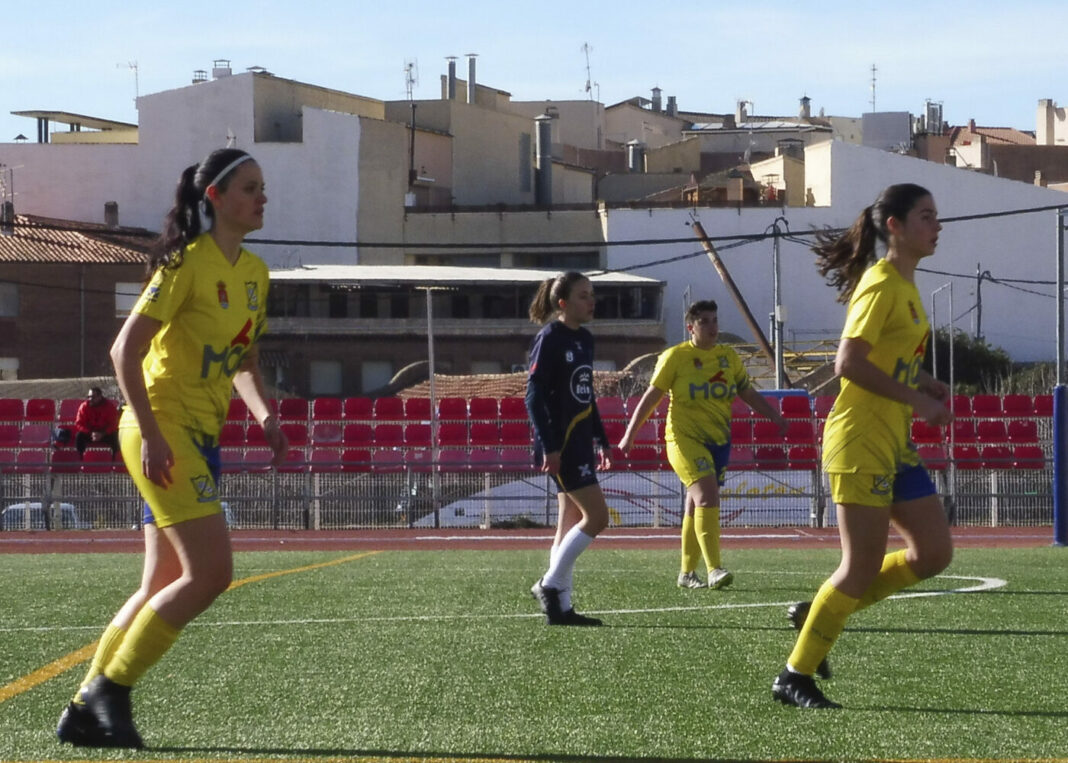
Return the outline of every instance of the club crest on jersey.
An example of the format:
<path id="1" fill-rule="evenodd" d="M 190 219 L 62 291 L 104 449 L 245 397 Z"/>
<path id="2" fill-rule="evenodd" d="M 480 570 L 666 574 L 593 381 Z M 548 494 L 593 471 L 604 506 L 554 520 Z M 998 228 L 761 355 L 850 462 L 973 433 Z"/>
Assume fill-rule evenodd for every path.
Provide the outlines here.
<path id="1" fill-rule="evenodd" d="M 693 361 L 694 368 L 699 369 L 703 369 L 703 364 L 699 358 L 694 358 Z"/>
<path id="2" fill-rule="evenodd" d="M 226 284 L 222 281 L 218 281 L 216 285 L 219 304 L 223 309 L 228 309 L 229 305 L 229 301 Z"/>
<path id="3" fill-rule="evenodd" d="M 729 368 L 730 363 L 728 357 L 719 357 L 719 365 L 721 369 L 725 369 Z"/>
<path id="4" fill-rule="evenodd" d="M 251 281 L 246 281 L 244 285 L 245 285 L 247 301 L 247 308 L 251 311 L 255 311 L 259 309 L 258 283 Z"/>
<path id="5" fill-rule="evenodd" d="M 197 495 L 197 501 L 202 503 L 211 502 L 217 500 L 217 496 L 215 482 L 210 475 L 204 474 L 191 477 L 190 481 Z"/>
<path id="6" fill-rule="evenodd" d="M 920 319 L 918 313 L 912 301 L 910 299 L 908 302 L 908 307 L 910 314 L 910 316 L 914 324 L 920 324 Z"/>
<path id="7" fill-rule="evenodd" d="M 892 489 L 892 482 L 886 475 L 874 475 L 871 490 L 871 495 L 887 495 L 891 493 Z"/>

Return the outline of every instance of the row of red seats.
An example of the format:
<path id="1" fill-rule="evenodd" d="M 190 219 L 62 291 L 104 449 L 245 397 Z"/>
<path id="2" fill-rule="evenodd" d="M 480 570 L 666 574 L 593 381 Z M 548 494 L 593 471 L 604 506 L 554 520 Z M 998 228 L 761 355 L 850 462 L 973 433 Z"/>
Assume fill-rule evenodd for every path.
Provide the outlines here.
<path id="1" fill-rule="evenodd" d="M 1001 445 L 953 445 L 951 458 L 948 445 L 918 445 L 918 452 L 928 469 L 939 471 L 947 469 L 950 459 L 958 470 L 1043 469 L 1047 467 L 1047 459 L 1041 446 L 1033 444 Z"/>
<path id="2" fill-rule="evenodd" d="M 55 424 L 64 425 L 73 424 L 79 406 L 84 402 L 84 398 L 63 399 L 59 401 L 49 398 L 34 398 L 24 401 L 18 398 L 0 398 L 0 422 L 39 422 L 50 426 Z"/>
<path id="3" fill-rule="evenodd" d="M 912 440 L 918 444 L 929 444 L 952 440 L 956 444 L 1001 444 L 1008 443 L 1035 444 L 1039 442 L 1037 423 L 1034 419 L 990 420 L 976 420 L 967 418 L 954 420 L 950 427 L 938 427 L 916 419 L 912 423 Z"/>

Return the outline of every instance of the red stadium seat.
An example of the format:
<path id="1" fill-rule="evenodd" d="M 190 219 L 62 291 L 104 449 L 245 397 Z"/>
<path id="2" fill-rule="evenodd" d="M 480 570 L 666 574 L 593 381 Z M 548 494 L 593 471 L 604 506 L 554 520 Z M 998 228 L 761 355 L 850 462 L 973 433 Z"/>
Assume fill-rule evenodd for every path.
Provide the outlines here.
<path id="1" fill-rule="evenodd" d="M 1051 394 L 1042 394 L 1034 396 L 1034 415 L 1044 417 L 1051 417 L 1053 412 L 1053 400 Z"/>
<path id="2" fill-rule="evenodd" d="M 309 468 L 312 473 L 325 473 L 340 472 L 344 469 L 341 459 L 342 452 L 340 448 L 317 447 L 312 449 L 308 462 Z"/>
<path id="3" fill-rule="evenodd" d="M 404 417 L 404 403 L 402 399 L 395 397 L 382 397 L 374 399 L 373 410 L 373 414 L 376 421 L 401 421 Z"/>
<path id="4" fill-rule="evenodd" d="M 813 403 L 814 414 L 818 418 L 826 418 L 833 406 L 835 400 L 835 396 L 823 395 L 814 398 Z"/>
<path id="5" fill-rule="evenodd" d="M 269 448 L 257 447 L 246 450 L 244 456 L 244 471 L 255 472 L 265 472 L 271 469 L 271 461 L 273 458 L 273 453 Z"/>
<path id="6" fill-rule="evenodd" d="M 1022 469 L 1044 469 L 1046 466 L 1046 460 L 1045 455 L 1041 446 L 1035 445 L 1018 445 L 1013 448 L 1013 464 L 1015 468 Z"/>
<path id="7" fill-rule="evenodd" d="M 934 471 L 942 471 L 946 469 L 948 464 L 944 446 L 940 445 L 920 445 L 917 449 L 920 457 L 927 469 Z"/>
<path id="8" fill-rule="evenodd" d="M 499 401 L 499 415 L 502 420 L 526 421 L 529 419 L 524 397 L 511 396 L 503 398 Z"/>
<path id="9" fill-rule="evenodd" d="M 640 403 L 641 396 L 629 396 L 624 399 L 624 408 L 628 418 L 633 415 L 634 412 Z"/>
<path id="10" fill-rule="evenodd" d="M 468 455 L 468 462 L 470 470 L 483 472 L 494 471 L 499 471 L 501 462 L 499 449 L 491 448 L 473 448 Z"/>
<path id="11" fill-rule="evenodd" d="M 76 418 L 77 411 L 83 400 L 78 398 L 68 398 L 61 401 L 59 406 L 58 417 L 58 424 L 61 426 L 72 426 Z"/>
<path id="12" fill-rule="evenodd" d="M 1034 415 L 1034 408 L 1033 401 L 1030 395 L 1022 394 L 1007 394 L 1002 400 L 1002 406 L 1003 414 L 1008 417 L 1030 417 Z"/>
<path id="13" fill-rule="evenodd" d="M 4 472 L 9 470 L 19 473 L 43 473 L 48 469 L 49 454 L 46 449 L 19 450 L 16 457 L 14 450 L 0 450 L 1 457 L 5 463 Z M 75 451 L 66 451 L 71 454 Z"/>
<path id="14" fill-rule="evenodd" d="M 998 417 L 1002 415 L 1001 398 L 995 395 L 985 394 L 977 394 L 972 399 L 972 415 L 976 417 Z"/>
<path id="15" fill-rule="evenodd" d="M 290 447 L 302 447 L 308 444 L 308 429 L 305 423 L 290 422 L 281 424 L 281 429 L 286 435 Z"/>
<path id="16" fill-rule="evenodd" d="M 405 456 L 404 451 L 398 448 L 389 448 L 375 447 L 373 454 L 373 462 L 372 469 L 374 472 L 389 473 L 401 472 L 405 470 Z"/>
<path id="17" fill-rule="evenodd" d="M 342 402 L 342 418 L 348 420 L 369 420 L 373 418 L 374 414 L 374 404 L 372 399 L 367 397 L 358 396 L 344 398 Z"/>
<path id="18" fill-rule="evenodd" d="M 766 446 L 759 446 L 754 449 L 754 456 L 758 469 L 775 470 L 783 470 L 788 468 L 786 451 L 782 447 Z"/>
<path id="19" fill-rule="evenodd" d="M 368 446 L 371 444 L 373 437 L 372 425 L 368 423 L 360 423 L 352 422 L 343 425 L 342 443 L 347 447 L 356 446 Z"/>
<path id="20" fill-rule="evenodd" d="M 998 443 L 1003 443 L 1008 440 L 1008 436 L 1005 422 L 1001 420 L 981 420 L 976 423 L 976 430 L 977 440 L 981 443 L 987 444 Z"/>
<path id="21" fill-rule="evenodd" d="M 317 422 L 328 421 L 340 421 L 343 417 L 342 398 L 334 397 L 321 397 L 313 399 L 311 412 L 313 420 Z"/>
<path id="22" fill-rule="evenodd" d="M 51 455 L 50 468 L 52 472 L 59 473 L 75 473 L 80 471 L 82 462 L 80 457 L 76 450 L 72 449 L 62 449 L 58 450 L 54 450 Z"/>
<path id="23" fill-rule="evenodd" d="M 497 398 L 476 397 L 469 400 L 469 418 L 473 420 L 491 420 L 496 421 L 499 416 L 499 406 Z"/>
<path id="24" fill-rule="evenodd" d="M 968 417 L 972 415 L 971 404 L 971 398 L 966 395 L 958 394 L 953 396 L 951 408 L 956 417 Z"/>
<path id="25" fill-rule="evenodd" d="M 280 400 L 277 407 L 279 418 L 284 422 L 288 421 L 299 422 L 306 422 L 309 414 L 309 405 L 307 400 L 302 398 L 286 398 Z"/>
<path id="26" fill-rule="evenodd" d="M 661 428 L 663 423 L 661 420 L 649 419 L 641 425 L 635 436 L 634 440 L 635 444 L 649 444 L 658 445 L 662 441 Z"/>
<path id="27" fill-rule="evenodd" d="M 86 450 L 82 459 L 82 471 L 85 473 L 110 473 L 115 471 L 115 459 L 112 455 L 110 449 L 92 448 Z"/>
<path id="28" fill-rule="evenodd" d="M 974 421 L 970 419 L 962 419 L 958 418 L 952 422 L 952 440 L 956 443 L 974 443 L 977 438 Z"/>
<path id="29" fill-rule="evenodd" d="M 746 402 L 739 397 L 732 398 L 731 409 L 731 414 L 733 419 L 745 419 L 753 417 L 755 413 Z"/>
<path id="30" fill-rule="evenodd" d="M 734 470 L 745 471 L 753 470 L 757 467 L 753 448 L 748 446 L 742 447 L 732 447 L 729 459 L 729 468 Z"/>
<path id="31" fill-rule="evenodd" d="M 433 471 L 434 465 L 432 458 L 432 451 L 427 448 L 409 448 L 403 452 L 404 463 L 409 470 L 416 472 L 424 473 Z"/>
<path id="32" fill-rule="evenodd" d="M 244 451 L 243 447 L 221 447 L 220 452 L 221 471 L 225 474 L 229 474 L 240 473 L 244 467 Z"/>
<path id="33" fill-rule="evenodd" d="M 977 447 L 973 445 L 955 445 L 953 448 L 953 460 L 957 469 L 962 470 L 973 470 L 981 468 L 982 464 L 979 451 Z"/>
<path id="34" fill-rule="evenodd" d="M 469 440 L 472 445 L 481 446 L 495 446 L 500 444 L 500 432 L 497 424 L 488 422 L 479 422 L 473 421 L 470 426 Z"/>
<path id="35" fill-rule="evenodd" d="M 232 398 L 230 401 L 226 419 L 227 421 L 244 424 L 249 418 L 249 414 L 247 405 L 241 398 Z M 61 407 L 61 417 L 62 415 L 62 405 Z"/>
<path id="36" fill-rule="evenodd" d="M 1009 420 L 1007 431 L 1008 440 L 1013 443 L 1021 443 L 1025 444 L 1038 443 L 1037 421 L 1031 419 L 1025 419 L 1021 420 Z"/>
<path id="37" fill-rule="evenodd" d="M 251 446 L 258 447 L 262 447 L 267 445 L 267 443 L 262 426 L 258 424 L 250 424 L 246 431 L 246 443 Z"/>
<path id="38" fill-rule="evenodd" d="M 785 440 L 780 433 L 778 425 L 771 421 L 764 419 L 759 419 L 753 422 L 753 442 L 757 444 L 766 444 L 781 443 Z"/>
<path id="39" fill-rule="evenodd" d="M 52 430 L 50 425 L 42 423 L 24 424 L 20 431 L 19 448 L 31 448 L 44 447 L 51 444 Z"/>
<path id="40" fill-rule="evenodd" d="M 438 450 L 438 465 L 441 471 L 453 473 L 467 471 L 469 468 L 469 450 L 465 447 L 445 447 Z"/>
<path id="41" fill-rule="evenodd" d="M 349 448 L 342 451 L 341 455 L 342 471 L 349 472 L 367 472 L 372 470 L 371 452 L 369 449 L 361 448 Z"/>
<path id="42" fill-rule="evenodd" d="M 792 419 L 807 419 L 811 418 L 812 414 L 809 397 L 800 395 L 788 395 L 781 398 L 781 413 L 785 418 Z"/>
<path id="43" fill-rule="evenodd" d="M 5 447 L 13 448 L 18 446 L 19 439 L 19 426 L 16 424 L 0 424 L 0 448 Z"/>
<path id="44" fill-rule="evenodd" d="M 323 422 L 317 422 L 312 425 L 310 440 L 312 444 L 318 446 L 325 446 L 342 443 L 343 438 L 343 427 L 341 423 L 327 421 Z"/>
<path id="45" fill-rule="evenodd" d="M 224 447 L 231 446 L 244 446 L 246 439 L 246 431 L 244 425 L 232 422 L 223 423 L 219 436 L 219 444 Z"/>
<path id="46" fill-rule="evenodd" d="M 373 444 L 378 448 L 399 446 L 403 444 L 403 428 L 401 424 L 375 424 L 373 431 Z"/>
<path id="47" fill-rule="evenodd" d="M 305 452 L 303 448 L 291 448 L 287 453 L 285 458 L 282 463 L 278 468 L 278 471 L 284 473 L 294 473 L 307 471 L 309 467 L 305 456 Z"/>
<path id="48" fill-rule="evenodd" d="M 814 428 L 811 421 L 792 420 L 788 422 L 788 427 L 785 439 L 786 444 L 805 445 L 811 445 L 816 443 Z"/>
<path id="49" fill-rule="evenodd" d="M 921 419 L 913 419 L 911 426 L 911 438 L 914 443 L 919 444 L 930 444 L 942 442 L 945 436 L 942 427 L 932 425 Z"/>
<path id="50" fill-rule="evenodd" d="M 403 441 L 405 446 L 411 448 L 428 448 L 431 443 L 431 428 L 430 424 L 416 423 L 410 423 L 403 426 Z"/>
<path id="51" fill-rule="evenodd" d="M 0 421 L 10 421 L 21 422 L 24 417 L 24 405 L 22 399 L 10 398 L 0 398 Z"/>
<path id="52" fill-rule="evenodd" d="M 983 445 L 981 451 L 981 459 L 983 468 L 990 469 L 1007 469 L 1012 467 L 1013 463 L 1013 457 L 1010 447 L 1006 445 Z"/>
<path id="53" fill-rule="evenodd" d="M 790 470 L 815 470 L 819 465 L 819 456 L 817 448 L 813 445 L 795 445 L 789 449 L 787 465 Z"/>
<path id="54" fill-rule="evenodd" d="M 661 470 L 667 462 L 658 448 L 650 446 L 637 446 L 630 449 L 627 455 L 618 461 L 618 468 L 640 471 L 646 471 Z"/>
<path id="55" fill-rule="evenodd" d="M 25 420 L 33 422 L 43 422 L 50 425 L 54 422 L 56 410 L 55 401 L 49 398 L 34 398 L 27 401 L 25 407 Z"/>
<path id="56" fill-rule="evenodd" d="M 525 421 L 505 421 L 501 423 L 500 440 L 501 444 L 506 445 L 528 446 L 531 444 L 532 434 L 530 425 Z"/>
<path id="57" fill-rule="evenodd" d="M 442 446 L 466 446 L 468 442 L 468 431 L 467 424 L 458 422 L 446 421 L 438 424 L 438 443 Z"/>
<path id="58" fill-rule="evenodd" d="M 509 448 L 502 448 L 499 457 L 501 471 L 518 472 L 529 472 L 534 470 L 531 451 L 529 449 Z"/>
<path id="59" fill-rule="evenodd" d="M 601 423 L 603 423 L 608 441 L 609 447 L 616 447 L 620 442 L 626 430 L 626 423 L 621 420 L 606 420 Z M 531 439 L 529 435 L 529 426 L 528 431 L 527 443 Z"/>
<path id="60" fill-rule="evenodd" d="M 626 419 L 627 415 L 623 399 L 615 396 L 598 397 L 596 401 L 599 413 L 602 419 Z"/>
<path id="61" fill-rule="evenodd" d="M 431 408 L 429 398 L 423 397 L 410 397 L 404 399 L 404 415 L 407 420 L 429 421 L 431 417 Z"/>
<path id="62" fill-rule="evenodd" d="M 466 420 L 468 416 L 466 399 L 458 397 L 447 397 L 441 399 L 438 404 L 438 416 L 440 420 L 447 421 L 462 421 Z"/>
<path id="63" fill-rule="evenodd" d="M 730 437 L 732 445 L 745 445 L 753 442 L 753 433 L 752 422 L 747 420 L 732 420 Z"/>

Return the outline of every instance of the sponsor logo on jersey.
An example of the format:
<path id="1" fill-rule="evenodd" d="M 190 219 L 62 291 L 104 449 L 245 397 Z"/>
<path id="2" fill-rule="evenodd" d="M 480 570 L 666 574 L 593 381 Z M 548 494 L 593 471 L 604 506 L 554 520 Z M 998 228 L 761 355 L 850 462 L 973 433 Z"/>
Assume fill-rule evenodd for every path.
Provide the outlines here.
<path id="1" fill-rule="evenodd" d="M 576 367 L 571 376 L 570 383 L 571 392 L 574 399 L 581 403 L 586 404 L 591 402 L 593 397 L 593 375 L 592 368 L 586 365 Z"/>
<path id="2" fill-rule="evenodd" d="M 251 331 L 254 325 L 249 318 L 225 348 L 217 350 L 210 345 L 203 345 L 201 378 L 208 379 L 220 374 L 228 378 L 232 377 L 241 365 L 248 350 L 252 343 Z"/>
<path id="3" fill-rule="evenodd" d="M 222 281 L 218 281 L 216 285 L 219 304 L 224 309 L 228 309 L 229 305 L 229 301 L 226 284 Z"/>
<path id="4" fill-rule="evenodd" d="M 215 482 L 211 476 L 206 474 L 191 476 L 190 481 L 197 495 L 197 502 L 203 503 L 210 502 L 217 500 L 217 494 Z"/>
<path id="5" fill-rule="evenodd" d="M 244 285 L 245 285 L 247 300 L 247 308 L 251 311 L 257 311 L 259 307 L 258 283 L 253 281 L 246 281 Z"/>

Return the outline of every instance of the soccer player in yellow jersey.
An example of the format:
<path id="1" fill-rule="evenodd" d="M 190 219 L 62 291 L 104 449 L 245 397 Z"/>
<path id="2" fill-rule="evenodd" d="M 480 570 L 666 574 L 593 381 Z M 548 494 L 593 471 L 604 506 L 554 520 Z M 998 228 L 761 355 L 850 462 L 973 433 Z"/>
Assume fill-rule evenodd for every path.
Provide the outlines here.
<path id="1" fill-rule="evenodd" d="M 247 234 L 262 227 L 265 198 L 262 170 L 247 152 L 222 148 L 181 173 L 174 204 L 149 265 L 150 280 L 110 350 L 118 381 L 127 403 L 119 428 L 124 463 L 144 499 L 145 560 L 140 586 L 119 610 L 100 638 L 90 669 L 76 695 L 61 716 L 56 733 L 61 741 L 83 746 L 142 748 L 143 742 L 132 721 L 130 688 L 172 645 L 182 629 L 229 586 L 233 574 L 230 541 L 219 498 L 219 435 L 234 387 L 262 426 L 278 466 L 289 446 L 270 407 L 258 368 L 256 342 L 265 330 L 268 271 L 263 262 L 240 245 Z M 201 233 L 200 208 L 211 221 L 209 231 Z"/>
<path id="2" fill-rule="evenodd" d="M 841 707 L 825 697 L 812 676 L 824 661 L 851 613 L 944 570 L 952 559 L 952 545 L 947 518 L 937 492 L 909 437 L 913 411 L 932 425 L 948 425 L 953 417 L 945 404 L 951 390 L 921 368 L 931 331 L 913 277 L 920 260 L 934 254 L 941 228 L 934 200 L 927 190 L 911 183 L 889 186 L 843 236 L 820 235 L 815 246 L 820 271 L 849 306 L 834 366 L 842 387 L 824 428 L 823 469 L 828 474 L 837 516 L 842 552 L 841 562 L 810 603 L 795 604 L 788 613 L 800 631 L 794 650 L 772 686 L 773 697 L 785 704 L 816 708 Z M 887 554 L 888 530 L 892 522 L 907 547 Z M 885 257 L 871 265 L 878 240 L 887 246 Z"/>
<path id="3" fill-rule="evenodd" d="M 753 387 L 737 353 L 729 346 L 718 345 L 718 306 L 712 299 L 694 302 L 688 309 L 685 317 L 690 339 L 666 350 L 659 356 L 651 382 L 632 415 L 619 446 L 625 454 L 632 446 L 637 432 L 665 395 L 670 394 L 665 437 L 669 462 L 687 490 L 681 536 L 682 548 L 681 567 L 677 582 L 680 587 L 693 588 L 706 587 L 695 572 L 700 556 L 704 558 L 708 573 L 707 588 L 721 589 L 732 582 L 734 576 L 722 566 L 719 539 L 719 488 L 723 485 L 730 452 L 730 428 L 733 398 L 739 397 L 757 412 L 777 423 L 783 435 L 787 425 L 780 412 Z"/>

